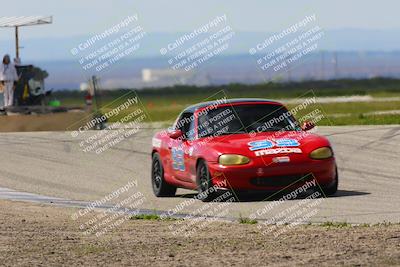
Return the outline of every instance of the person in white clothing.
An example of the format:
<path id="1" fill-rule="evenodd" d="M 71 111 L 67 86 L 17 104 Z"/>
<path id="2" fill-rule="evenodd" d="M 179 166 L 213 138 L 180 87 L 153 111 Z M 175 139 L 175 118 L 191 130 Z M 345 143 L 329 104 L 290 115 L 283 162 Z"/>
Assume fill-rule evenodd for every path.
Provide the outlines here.
<path id="1" fill-rule="evenodd" d="M 0 82 L 2 83 L 4 90 L 4 107 L 9 107 L 13 105 L 13 99 L 16 82 L 18 81 L 18 77 L 17 72 L 15 66 L 11 63 L 9 55 L 5 55 L 3 58 L 3 62 L 0 66 Z"/>

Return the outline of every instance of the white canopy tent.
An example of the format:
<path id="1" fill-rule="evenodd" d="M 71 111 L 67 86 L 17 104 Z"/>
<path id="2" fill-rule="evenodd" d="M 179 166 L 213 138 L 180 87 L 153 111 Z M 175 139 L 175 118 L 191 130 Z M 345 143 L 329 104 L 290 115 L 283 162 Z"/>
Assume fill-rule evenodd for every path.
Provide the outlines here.
<path id="1" fill-rule="evenodd" d="M 11 27 L 15 28 L 15 41 L 16 55 L 16 59 L 19 60 L 19 43 L 18 28 L 24 26 L 30 26 L 46 24 L 51 24 L 52 22 L 52 16 L 21 16 L 15 17 L 17 16 L 13 17 L 0 17 L 0 27 Z"/>

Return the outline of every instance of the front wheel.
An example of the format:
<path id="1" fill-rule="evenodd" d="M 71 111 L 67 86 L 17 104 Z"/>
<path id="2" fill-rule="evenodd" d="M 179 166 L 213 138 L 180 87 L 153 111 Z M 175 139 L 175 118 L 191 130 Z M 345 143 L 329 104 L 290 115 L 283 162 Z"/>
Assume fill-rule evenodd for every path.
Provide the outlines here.
<path id="1" fill-rule="evenodd" d="M 209 172 L 208 167 L 205 161 L 201 160 L 203 161 L 200 161 L 197 167 L 197 176 L 198 194 L 197 198 L 203 201 L 203 202 L 207 202 L 212 200 L 214 199 L 216 194 L 215 190 L 216 190 L 212 185 L 211 176 Z"/>
<path id="2" fill-rule="evenodd" d="M 167 183 L 164 178 L 164 172 L 162 164 L 160 157 L 158 153 L 154 153 L 153 157 L 152 158 L 152 169 L 151 174 L 152 186 L 154 194 L 158 197 L 170 197 L 175 196 L 177 188 Z"/>

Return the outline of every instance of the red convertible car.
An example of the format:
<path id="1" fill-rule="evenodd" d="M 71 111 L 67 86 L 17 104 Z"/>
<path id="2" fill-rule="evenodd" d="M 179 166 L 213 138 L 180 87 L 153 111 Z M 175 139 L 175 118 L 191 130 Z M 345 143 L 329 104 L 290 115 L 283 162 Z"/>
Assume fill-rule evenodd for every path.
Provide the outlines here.
<path id="1" fill-rule="evenodd" d="M 288 109 L 279 102 L 262 99 L 222 99 L 209 102 L 201 103 L 188 107 L 179 115 L 172 128 L 156 133 L 152 140 L 152 164 L 151 177 L 154 194 L 158 197 L 174 196 L 178 187 L 197 190 L 199 199 L 209 201 L 219 190 L 250 191 L 277 191 L 299 187 L 313 180 L 315 185 L 314 189 L 321 191 L 326 195 L 331 195 L 336 193 L 338 186 L 338 173 L 332 148 L 329 141 L 324 137 L 308 132 L 315 125 L 311 122 L 305 122 L 301 127 Z"/>

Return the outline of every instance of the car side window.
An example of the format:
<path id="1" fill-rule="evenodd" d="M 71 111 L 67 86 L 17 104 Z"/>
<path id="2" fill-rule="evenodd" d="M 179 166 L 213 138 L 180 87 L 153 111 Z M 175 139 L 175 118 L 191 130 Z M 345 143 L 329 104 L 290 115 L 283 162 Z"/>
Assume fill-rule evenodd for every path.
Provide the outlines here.
<path id="1" fill-rule="evenodd" d="M 187 134 L 187 139 L 190 140 L 194 140 L 195 136 L 195 122 L 194 117 L 192 117 L 189 128 L 189 132 Z"/>
<path id="2" fill-rule="evenodd" d="M 193 113 L 191 112 L 183 112 L 177 121 L 175 127 L 175 129 L 177 129 L 181 130 L 185 139 L 189 140 L 193 140 L 194 136 L 194 120 Z"/>

